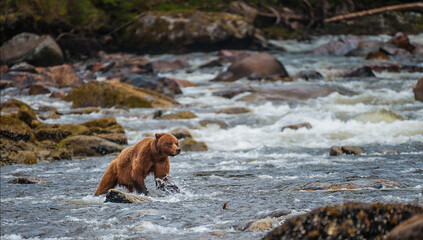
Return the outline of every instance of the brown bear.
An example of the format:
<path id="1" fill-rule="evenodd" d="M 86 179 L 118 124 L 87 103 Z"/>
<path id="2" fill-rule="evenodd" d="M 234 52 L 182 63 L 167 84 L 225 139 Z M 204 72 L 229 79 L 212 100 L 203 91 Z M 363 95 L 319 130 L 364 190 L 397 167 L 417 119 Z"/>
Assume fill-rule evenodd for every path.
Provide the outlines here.
<path id="1" fill-rule="evenodd" d="M 145 138 L 136 144 L 124 149 L 111 163 L 103 176 L 95 193 L 95 195 L 101 195 L 107 193 L 109 189 L 113 188 L 117 185 L 123 186 L 127 188 L 129 192 L 133 192 L 134 188 L 139 193 L 148 194 L 148 191 L 144 183 L 145 178 L 151 173 L 154 173 L 156 180 L 156 186 L 163 190 L 168 189 L 174 191 L 179 192 L 179 188 L 170 182 L 168 178 L 170 167 L 169 156 L 175 156 L 181 152 L 177 139 L 174 135 L 167 133 L 156 133 L 155 138 L 149 137 Z"/>

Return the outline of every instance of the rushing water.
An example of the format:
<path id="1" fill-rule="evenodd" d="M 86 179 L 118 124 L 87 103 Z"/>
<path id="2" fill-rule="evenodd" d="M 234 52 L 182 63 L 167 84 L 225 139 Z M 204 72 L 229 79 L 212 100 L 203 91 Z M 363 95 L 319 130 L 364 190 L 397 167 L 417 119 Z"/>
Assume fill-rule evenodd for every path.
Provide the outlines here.
<path id="1" fill-rule="evenodd" d="M 155 189 L 153 177 L 147 177 L 146 184 L 150 192 L 148 203 L 132 204 L 103 203 L 105 196 L 92 196 L 101 177 L 114 156 L 84 158 L 33 165 L 17 165 L 1 167 L 1 239 L 43 238 L 122 239 L 135 238 L 158 239 L 258 239 L 268 231 L 250 232 L 240 230 L 250 222 L 277 211 L 289 211 L 288 216 L 306 212 L 316 207 L 350 201 L 423 204 L 423 103 L 415 101 L 411 88 L 422 73 L 376 73 L 376 78 L 347 79 L 335 77 L 346 69 L 367 63 L 362 57 L 314 56 L 296 52 L 312 49 L 328 39 L 321 38 L 309 43 L 299 43 L 294 41 L 278 42 L 291 52 L 272 52 L 285 66 L 291 77 L 301 70 L 312 69 L 320 72 L 326 77 L 321 80 L 312 80 L 313 84 L 328 85 L 346 88 L 357 94 L 347 96 L 335 93 L 325 97 L 301 101 L 271 101 L 249 102 L 213 96 L 213 92 L 231 88 L 231 84 L 209 82 L 220 69 L 182 70 L 162 75 L 193 81 L 198 87 L 183 88 L 183 94 L 175 99 L 182 104 L 181 108 L 164 110 L 170 112 L 188 110 L 198 115 L 198 119 L 182 120 L 154 120 L 149 117 L 154 109 L 101 109 L 100 113 L 81 115 L 65 114 L 59 119 L 48 119 L 48 123 L 77 123 L 106 116 L 114 116 L 125 129 L 131 146 L 149 133 L 166 132 L 180 126 L 187 127 L 196 140 L 205 142 L 210 150 L 206 152 L 185 152 L 171 159 L 171 173 L 173 181 L 182 189 L 181 193 L 169 195 Z M 294 189 L 308 183 L 347 183 L 351 181 L 368 181 L 381 179 L 395 181 L 406 187 L 402 188 L 383 187 L 379 189 L 370 189 L 326 191 L 301 191 Z M 71 103 L 49 99 L 48 95 L 28 96 L 14 96 L 36 108 L 43 105 L 53 105 L 66 114 L 70 111 Z M 152 59 L 188 58 L 191 65 L 195 67 L 216 57 L 216 53 L 197 53 L 178 56 L 148 56 Z M 358 145 L 366 151 L 360 156 L 343 155 L 336 157 L 328 156 L 331 145 Z M 6 183 L 17 176 L 37 177 L 46 180 L 46 184 L 18 185 Z M 239 115 L 217 114 L 218 110 L 235 106 L 250 108 L 251 112 Z M 253 87 L 266 85 L 270 87 L 293 84 L 277 82 L 250 82 L 241 79 L 236 84 L 245 84 Z M 281 131 L 282 126 L 308 121 L 314 128 Z M 205 119 L 222 120 L 230 126 L 226 130 L 212 124 L 201 126 L 199 122 Z M 388 110 L 401 115 L 401 119 L 392 119 L 379 110 Z M 411 58 L 402 61 L 422 66 L 421 59 Z M 400 154 L 380 154 L 383 149 L 394 149 Z M 362 118 L 364 113 L 377 114 L 375 119 Z M 3 91 L 2 101 L 12 97 L 8 91 Z M 423 42 L 423 36 L 414 36 L 411 40 Z M 299 78 L 298 83 L 310 84 Z M 226 201 L 227 209 L 221 209 Z"/>

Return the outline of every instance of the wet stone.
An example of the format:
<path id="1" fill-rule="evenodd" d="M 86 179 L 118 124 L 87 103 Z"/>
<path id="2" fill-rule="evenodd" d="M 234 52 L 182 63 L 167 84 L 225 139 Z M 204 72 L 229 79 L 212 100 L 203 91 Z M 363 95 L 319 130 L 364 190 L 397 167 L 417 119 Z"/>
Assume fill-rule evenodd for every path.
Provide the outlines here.
<path id="1" fill-rule="evenodd" d="M 113 189 L 112 189 L 108 191 L 105 202 L 122 203 L 144 203 L 149 202 L 148 200 L 134 195 L 123 192 L 119 190 Z"/>
<path id="2" fill-rule="evenodd" d="M 8 183 L 17 184 L 35 184 L 46 183 L 46 181 L 37 178 L 25 177 L 21 176 L 9 181 L 8 182 Z"/>

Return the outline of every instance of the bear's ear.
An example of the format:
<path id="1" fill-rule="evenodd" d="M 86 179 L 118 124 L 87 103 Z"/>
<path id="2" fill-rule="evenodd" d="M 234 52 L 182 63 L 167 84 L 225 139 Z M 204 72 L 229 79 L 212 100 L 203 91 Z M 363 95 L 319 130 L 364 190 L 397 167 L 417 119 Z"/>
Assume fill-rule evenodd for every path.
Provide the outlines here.
<path id="1" fill-rule="evenodd" d="M 155 136 L 157 140 L 164 135 L 161 133 L 156 133 Z"/>

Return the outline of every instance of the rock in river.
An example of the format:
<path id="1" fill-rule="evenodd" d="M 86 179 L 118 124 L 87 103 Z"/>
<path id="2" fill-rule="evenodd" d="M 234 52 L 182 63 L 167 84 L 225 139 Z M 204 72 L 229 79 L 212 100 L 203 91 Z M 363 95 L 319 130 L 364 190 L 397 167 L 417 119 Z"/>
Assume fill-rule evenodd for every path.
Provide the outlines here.
<path id="1" fill-rule="evenodd" d="M 38 184 L 42 183 L 46 183 L 47 182 L 36 178 L 26 177 L 21 176 L 9 181 L 8 182 L 8 183 L 17 184 L 33 184 L 38 183 Z"/>
<path id="2" fill-rule="evenodd" d="M 72 108 L 85 107 L 115 107 L 142 108 L 165 107 L 173 106 L 178 104 L 176 101 L 169 97 L 151 90 L 137 87 L 128 84 L 117 82 L 113 82 L 105 81 L 101 82 L 91 81 L 83 85 L 74 87 L 69 95 L 63 99 L 73 102 Z"/>
<path id="3" fill-rule="evenodd" d="M 317 208 L 308 213 L 297 216 L 287 219 L 284 223 L 267 234 L 263 239 L 362 239 L 380 239 L 389 231 L 402 222 L 420 213 L 423 213 L 423 207 L 419 206 L 400 204 L 362 203 L 351 202 L 342 205 L 328 206 Z"/>
<path id="4" fill-rule="evenodd" d="M 76 136 L 71 136 L 66 138 L 59 142 L 56 148 L 58 150 L 64 149 L 73 153 L 74 156 L 99 156 L 117 152 L 120 152 L 123 148 L 122 146 L 115 143 L 99 137 L 93 136 L 78 135 Z"/>
<path id="5" fill-rule="evenodd" d="M 148 200 L 134 195 L 123 192 L 119 190 L 113 189 L 112 189 L 108 191 L 105 202 L 124 203 L 139 203 L 143 202 L 144 203 L 149 202 Z"/>
<path id="6" fill-rule="evenodd" d="M 289 76 L 286 70 L 282 64 L 273 56 L 268 53 L 264 52 L 263 53 L 259 53 L 249 56 L 237 61 L 231 65 L 227 71 L 220 74 L 212 81 L 227 81 L 225 82 L 235 81 L 241 78 L 246 77 L 253 79 L 273 79 L 288 78 Z"/>

